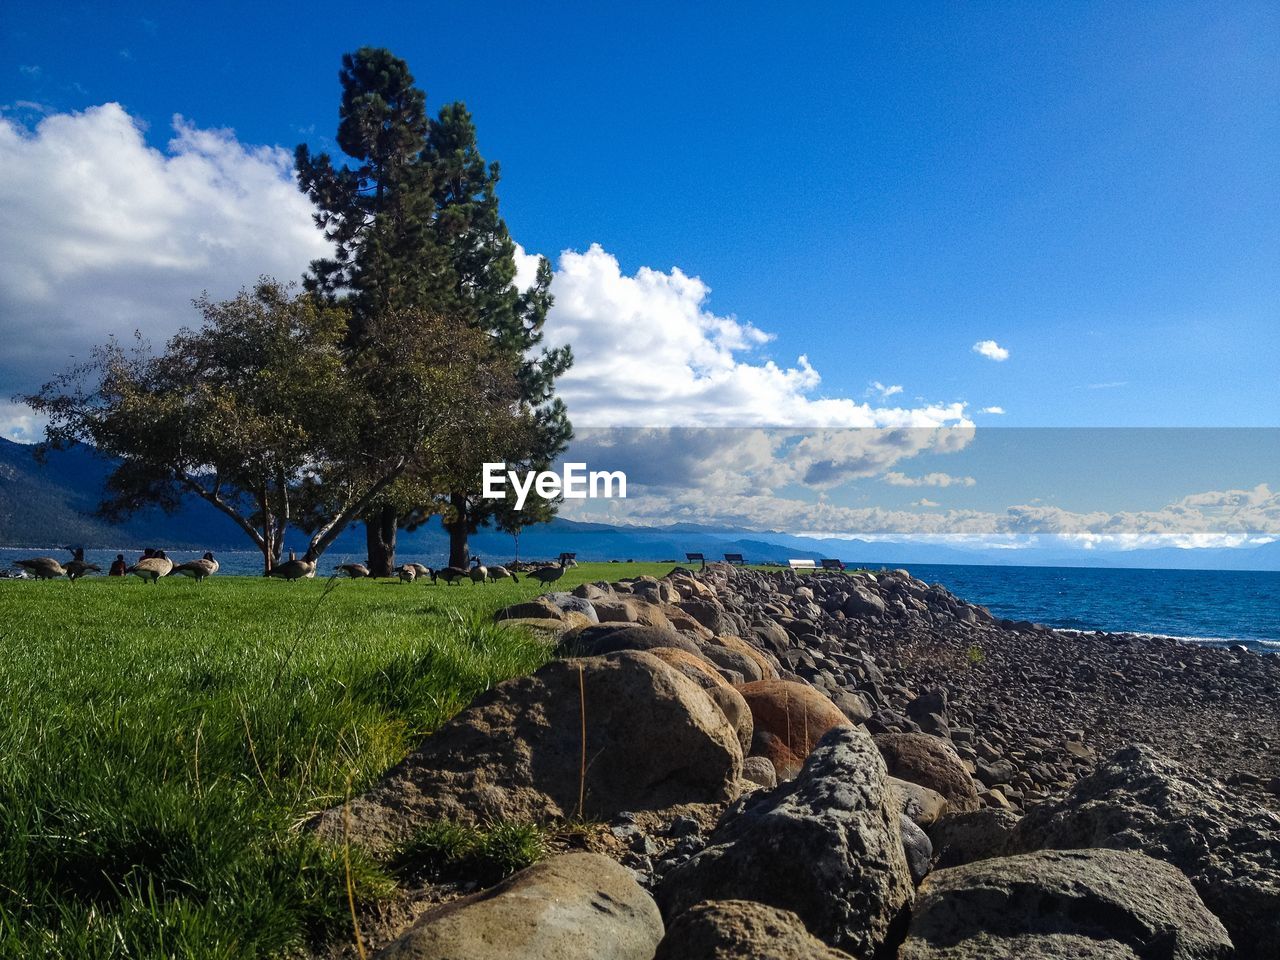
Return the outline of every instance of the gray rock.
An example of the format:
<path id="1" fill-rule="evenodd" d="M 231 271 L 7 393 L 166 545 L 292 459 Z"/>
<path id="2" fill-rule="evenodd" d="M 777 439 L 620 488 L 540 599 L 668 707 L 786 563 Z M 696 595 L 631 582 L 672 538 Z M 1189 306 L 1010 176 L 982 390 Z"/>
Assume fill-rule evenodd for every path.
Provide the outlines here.
<path id="1" fill-rule="evenodd" d="M 565 635 L 562 642 L 562 652 L 576 656 L 597 656 L 627 650 L 640 651 L 661 647 L 669 647 L 700 656 L 699 647 L 694 641 L 668 627 L 657 627 L 637 624 L 615 623 L 603 623 L 574 629 Z"/>
<path id="2" fill-rule="evenodd" d="M 928 828 L 936 856 L 935 868 L 940 869 L 1005 855 L 1011 833 L 1019 821 L 1019 817 L 1011 811 L 995 808 L 984 808 L 979 810 L 945 814 Z"/>
<path id="3" fill-rule="evenodd" d="M 888 784 L 884 764 L 868 734 L 860 728 L 840 725 L 823 737 L 796 777 L 769 792 L 750 795 L 727 812 L 711 836 L 707 848 L 665 875 L 657 893 L 666 917 L 674 918 L 699 901 L 711 899 L 747 899 L 795 912 L 816 937 L 858 956 L 869 957 L 881 948 L 911 900 L 913 887 L 903 849 L 899 810 Z"/>
<path id="4" fill-rule="evenodd" d="M 885 616 L 886 610 L 886 603 L 873 590 L 858 584 L 854 584 L 849 595 L 844 602 L 843 611 L 847 616 L 860 619 Z"/>
<path id="5" fill-rule="evenodd" d="M 925 786 L 896 778 L 890 777 L 890 784 L 899 799 L 900 811 L 918 825 L 926 829 L 937 821 L 946 811 L 948 806 L 946 799 L 939 793 Z"/>
<path id="6" fill-rule="evenodd" d="M 489 960 L 497 956 L 518 960 L 595 960 L 606 957 L 622 960 L 650 960 L 665 931 L 657 907 L 626 869 L 604 855 L 579 852 L 564 854 L 525 869 L 492 889 L 430 909 L 396 940 L 377 954 L 378 960 Z"/>
<path id="7" fill-rule="evenodd" d="M 837 688 L 829 692 L 830 699 L 853 724 L 861 724 L 871 717 L 874 711 L 864 694 Z"/>
<path id="8" fill-rule="evenodd" d="M 578 807 L 582 755 L 580 682 L 585 694 L 588 759 L 583 816 L 610 821 L 618 811 L 666 808 L 679 803 L 724 802 L 734 797 L 743 762 L 737 732 L 704 691 L 654 656 L 628 651 L 601 657 L 552 661 L 531 675 L 506 681 L 485 693 L 439 729 L 369 791 L 349 802 L 351 837 L 375 849 L 405 838 L 428 819 L 546 821 L 574 816 Z M 321 814 L 315 826 L 327 837 L 342 838 L 345 818 L 341 807 Z"/>
<path id="9" fill-rule="evenodd" d="M 1124 949 L 1145 960 L 1226 960 L 1235 954 L 1226 930 L 1208 910 L 1190 883 L 1177 869 L 1134 852 L 1094 849 L 1051 851 L 988 860 L 932 873 L 920 886 L 907 938 L 898 952 L 898 960 L 968 960 L 1015 956 L 1029 960 L 1075 956 L 1061 951 L 1064 937 L 1087 938 L 1113 949 L 1097 956 L 1124 956 Z"/>
<path id="10" fill-rule="evenodd" d="M 918 885 L 929 872 L 933 854 L 932 844 L 927 834 L 908 815 L 902 814 L 900 821 L 904 853 L 909 867 L 913 882 Z"/>
<path id="11" fill-rule="evenodd" d="M 575 612 L 583 614 L 590 623 L 599 623 L 599 618 L 597 612 L 591 600 L 566 592 L 556 592 L 543 595 L 541 599 L 551 603 L 564 612 Z"/>
<path id="12" fill-rule="evenodd" d="M 768 789 L 774 788 L 777 784 L 776 771 L 772 763 L 766 756 L 749 756 L 743 760 L 743 779 L 750 781 Z"/>
<path id="13" fill-rule="evenodd" d="M 1180 868 L 1237 943 L 1239 957 L 1249 960 L 1273 960 L 1280 955 L 1280 817 L 1213 780 L 1190 771 L 1143 746 L 1127 746 L 1100 764 L 1091 775 L 1078 782 L 1066 797 L 1034 806 L 1010 837 L 1010 850 L 1096 846 L 1139 851 Z"/>
<path id="14" fill-rule="evenodd" d="M 674 920 L 658 948 L 653 960 L 741 960 L 748 957 L 754 960 L 853 960 L 848 954 L 830 947 L 813 937 L 794 913 L 754 902 L 741 900 L 700 902 Z"/>

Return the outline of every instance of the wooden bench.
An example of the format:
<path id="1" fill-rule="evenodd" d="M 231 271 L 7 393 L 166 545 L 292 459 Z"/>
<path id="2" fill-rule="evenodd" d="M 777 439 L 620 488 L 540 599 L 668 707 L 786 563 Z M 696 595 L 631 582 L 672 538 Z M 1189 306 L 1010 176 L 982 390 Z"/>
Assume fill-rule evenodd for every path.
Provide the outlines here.
<path id="1" fill-rule="evenodd" d="M 821 559 L 821 568 L 825 570 L 837 570 L 842 571 L 846 568 L 843 562 L 837 559 Z"/>
<path id="2" fill-rule="evenodd" d="M 743 555 L 739 553 L 725 553 L 724 556 L 725 561 L 731 564 L 738 565 L 745 565 L 746 562 Z"/>
<path id="3" fill-rule="evenodd" d="M 687 562 L 700 562 L 701 566 L 700 569 L 705 569 L 706 561 L 704 554 L 700 552 L 686 552 L 686 558 Z"/>
<path id="4" fill-rule="evenodd" d="M 817 565 L 815 561 L 811 559 L 789 559 L 788 562 L 789 567 L 794 570 L 811 570 L 816 569 Z"/>

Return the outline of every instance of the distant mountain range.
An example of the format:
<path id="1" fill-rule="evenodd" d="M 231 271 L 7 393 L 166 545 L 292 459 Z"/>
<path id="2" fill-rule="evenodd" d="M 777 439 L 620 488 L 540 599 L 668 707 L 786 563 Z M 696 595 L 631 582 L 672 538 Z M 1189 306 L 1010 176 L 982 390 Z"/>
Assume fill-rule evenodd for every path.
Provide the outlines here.
<path id="1" fill-rule="evenodd" d="M 1280 541 L 1252 548 L 1162 548 L 1107 552 L 1035 547 L 1015 550 L 984 547 L 959 547 L 917 542 L 802 537 L 776 531 L 762 531 L 684 523 L 658 527 L 638 527 L 557 519 L 524 532 L 518 545 L 521 558 L 552 557 L 569 550 L 584 560 L 683 560 L 686 552 L 700 552 L 715 560 L 727 553 L 739 553 L 752 563 L 833 557 L 855 564 L 976 564 L 1244 570 L 1280 570 Z M 0 438 L 0 546 L 25 547 L 78 546 L 127 550 L 157 545 L 171 549 L 249 549 L 253 547 L 234 523 L 200 499 L 191 497 L 172 516 L 152 507 L 119 524 L 109 524 L 93 514 L 113 464 L 84 447 L 51 454 L 46 465 L 35 462 L 33 448 Z M 398 550 L 407 558 L 440 561 L 447 553 L 447 537 L 436 518 L 414 531 L 401 531 Z M 483 529 L 472 538 L 473 553 L 504 559 L 513 556 L 515 543 L 509 535 Z M 364 550 L 364 530 L 358 525 L 345 531 L 329 550 L 335 554 L 361 554 Z M 289 545 L 301 550 L 308 538 L 298 530 L 289 537 Z"/>

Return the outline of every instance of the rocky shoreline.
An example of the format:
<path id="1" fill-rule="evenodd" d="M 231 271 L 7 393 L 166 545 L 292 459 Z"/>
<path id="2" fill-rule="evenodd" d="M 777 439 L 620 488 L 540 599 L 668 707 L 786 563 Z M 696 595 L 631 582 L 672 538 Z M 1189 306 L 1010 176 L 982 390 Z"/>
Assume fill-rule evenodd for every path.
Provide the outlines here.
<path id="1" fill-rule="evenodd" d="M 425 888 L 415 900 L 366 919 L 366 949 L 381 957 L 890 958 L 930 960 L 988 957 L 1276 958 L 1280 956 L 1280 761 L 1274 746 L 1280 714 L 1280 658 L 1119 634 L 1070 634 L 1003 619 L 898 570 L 870 575 L 767 573 L 712 564 L 705 571 L 586 585 L 506 609 L 498 617 L 546 638 L 560 656 L 540 670 L 484 693 L 363 795 L 312 824 L 322 835 L 389 856 L 430 822 L 537 823 L 553 834 L 555 855 L 486 890 Z"/>

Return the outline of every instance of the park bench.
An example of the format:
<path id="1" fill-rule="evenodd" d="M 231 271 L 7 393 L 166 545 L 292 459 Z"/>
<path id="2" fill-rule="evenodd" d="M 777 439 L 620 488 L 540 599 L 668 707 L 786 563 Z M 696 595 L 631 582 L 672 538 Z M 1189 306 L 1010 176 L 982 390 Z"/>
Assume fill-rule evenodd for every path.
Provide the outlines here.
<path id="1" fill-rule="evenodd" d="M 789 567 L 794 570 L 809 570 L 816 569 L 816 564 L 814 560 L 810 559 L 789 559 L 788 562 Z"/>
<path id="2" fill-rule="evenodd" d="M 846 568 L 843 562 L 837 559 L 821 559 L 821 568 L 825 570 L 837 570 L 842 571 Z"/>
<path id="3" fill-rule="evenodd" d="M 741 553 L 725 553 L 724 556 L 725 561 L 734 565 L 745 565 L 746 561 Z"/>
<path id="4" fill-rule="evenodd" d="M 686 552 L 686 558 L 687 562 L 701 562 L 701 569 L 705 569 L 706 561 L 704 554 L 700 552 Z"/>

